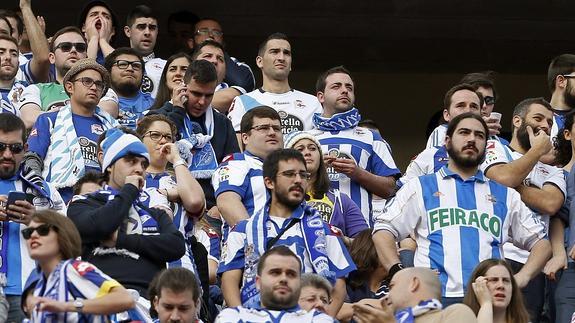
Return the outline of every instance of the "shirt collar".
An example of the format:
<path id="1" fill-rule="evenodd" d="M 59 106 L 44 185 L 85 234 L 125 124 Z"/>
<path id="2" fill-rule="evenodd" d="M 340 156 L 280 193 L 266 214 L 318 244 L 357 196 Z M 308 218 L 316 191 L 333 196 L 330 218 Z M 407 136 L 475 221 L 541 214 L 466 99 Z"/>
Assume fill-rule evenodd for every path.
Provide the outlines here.
<path id="1" fill-rule="evenodd" d="M 475 175 L 470 177 L 466 180 L 463 180 L 460 175 L 455 173 L 448 168 L 445 164 L 439 171 L 440 174 L 444 179 L 449 177 L 452 178 L 458 179 L 462 181 L 470 181 L 485 182 L 486 180 L 485 176 L 482 171 L 478 169 Z"/>

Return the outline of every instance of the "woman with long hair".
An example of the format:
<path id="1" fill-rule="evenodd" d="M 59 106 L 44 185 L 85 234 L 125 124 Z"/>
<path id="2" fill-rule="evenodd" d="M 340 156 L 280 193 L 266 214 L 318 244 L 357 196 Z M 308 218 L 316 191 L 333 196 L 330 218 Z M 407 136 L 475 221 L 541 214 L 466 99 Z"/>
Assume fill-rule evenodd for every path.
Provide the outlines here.
<path id="1" fill-rule="evenodd" d="M 307 171 L 312 175 L 308 183 L 308 191 L 306 195 L 307 203 L 316 209 L 321 215 L 324 221 L 340 229 L 345 237 L 352 238 L 360 232 L 368 228 L 368 225 L 358 206 L 353 201 L 350 197 L 336 189 L 331 189 L 329 177 L 321 149 L 321 145 L 315 137 L 308 132 L 302 131 L 298 131 L 290 133 L 286 136 L 284 144 L 285 148 L 293 148 L 301 152 L 306 162 Z M 349 239 L 345 243 L 350 244 Z"/>
<path id="2" fill-rule="evenodd" d="M 463 303 L 470 307 L 477 316 L 479 322 L 486 323 L 525 323 L 529 322 L 529 315 L 523 301 L 521 291 L 514 278 L 512 269 L 506 261 L 502 259 L 487 259 L 478 264 L 469 279 L 466 292 Z"/>
<path id="3" fill-rule="evenodd" d="M 156 109 L 161 107 L 168 102 L 172 102 L 176 99 L 176 95 L 185 89 L 183 86 L 183 79 L 188 66 L 192 62 L 192 58 L 187 54 L 180 52 L 169 57 L 164 68 L 159 82 L 159 86 L 155 100 L 150 109 Z M 180 88 L 175 94 L 173 89 Z"/>
<path id="4" fill-rule="evenodd" d="M 81 241 L 80 234 L 71 220 L 53 211 L 46 210 L 36 212 L 27 228 L 22 230 L 22 235 L 25 240 L 31 258 L 36 261 L 41 272 L 39 279 L 34 290 L 34 308 L 32 314 L 32 322 L 103 322 L 108 320 L 106 316 L 132 309 L 135 305 L 134 299 L 121 285 L 91 264 L 75 259 L 81 255 Z"/>

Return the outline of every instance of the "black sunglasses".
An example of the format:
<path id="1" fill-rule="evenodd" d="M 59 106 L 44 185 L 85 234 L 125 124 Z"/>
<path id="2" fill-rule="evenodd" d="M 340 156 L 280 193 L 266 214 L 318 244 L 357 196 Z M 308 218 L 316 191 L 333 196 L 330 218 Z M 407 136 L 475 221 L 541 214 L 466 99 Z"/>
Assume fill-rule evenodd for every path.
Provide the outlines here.
<path id="1" fill-rule="evenodd" d="M 77 50 L 76 51 L 80 53 L 84 53 L 87 49 L 87 44 L 83 43 L 82 43 L 63 42 L 58 44 L 55 48 L 55 50 L 59 48 L 64 52 L 68 52 L 72 50 L 72 46 L 73 47 Z"/>
<path id="2" fill-rule="evenodd" d="M 21 153 L 24 149 L 24 145 L 20 143 L 10 144 L 8 144 L 0 142 L 0 153 L 5 151 L 8 148 L 12 153 L 16 154 Z"/>
<path id="3" fill-rule="evenodd" d="M 36 227 L 30 227 L 26 228 L 21 231 L 22 235 L 25 240 L 29 240 L 34 232 L 35 231 L 41 236 L 47 236 L 52 228 L 53 228 L 53 225 L 49 224 L 43 224 Z"/>

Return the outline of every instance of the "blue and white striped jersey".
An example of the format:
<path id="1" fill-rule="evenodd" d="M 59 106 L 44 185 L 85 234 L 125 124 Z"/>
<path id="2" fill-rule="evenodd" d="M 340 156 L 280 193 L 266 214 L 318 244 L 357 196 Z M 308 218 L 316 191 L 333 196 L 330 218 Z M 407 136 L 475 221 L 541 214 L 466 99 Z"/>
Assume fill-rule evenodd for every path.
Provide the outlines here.
<path id="1" fill-rule="evenodd" d="M 554 185 L 562 192 L 564 197 L 566 196 L 566 185 L 565 176 L 563 170 L 557 167 L 538 162 L 531 171 L 526 178 L 531 185 L 541 189 L 545 185 Z M 484 162 L 481 166 L 482 171 L 487 172 L 490 167 L 499 164 L 506 164 L 522 157 L 521 153 L 514 151 L 511 147 L 503 145 L 499 142 L 490 140 L 487 144 L 486 157 Z M 511 243 L 505 243 L 503 247 L 505 257 L 524 264 L 529 256 L 529 252 L 516 247 Z M 546 235 L 548 234 L 549 226 L 549 215 L 539 213 L 535 210 L 533 210 L 539 217 L 545 228 Z"/>
<path id="2" fill-rule="evenodd" d="M 38 80 L 36 79 L 31 70 L 31 60 L 22 61 L 21 58 L 24 57 L 24 59 L 27 59 L 23 56 L 21 55 L 19 69 L 16 75 L 15 80 L 18 81 L 23 81 L 28 83 L 31 84 L 37 83 Z"/>
<path id="3" fill-rule="evenodd" d="M 314 310 L 307 312 L 301 309 L 297 309 L 293 311 L 279 311 L 263 309 L 247 308 L 240 306 L 239 307 L 227 308 L 220 312 L 215 321 L 217 323 L 240 323 L 249 322 L 284 323 L 288 323 L 292 322 L 296 323 L 318 323 L 322 322 L 329 323 L 336 322 L 332 317 L 320 311 Z"/>
<path id="4" fill-rule="evenodd" d="M 3 89 L 5 88 L 0 88 L 0 113 L 11 113 L 20 116 L 18 105 L 21 95 L 24 90 L 28 85 L 28 83 L 24 81 L 15 81 L 11 88 Z"/>
<path id="5" fill-rule="evenodd" d="M 412 179 L 416 178 L 423 175 L 435 173 L 444 166 L 447 165 L 449 158 L 445 144 L 440 146 L 434 146 L 426 149 L 419 154 L 411 161 L 402 177 L 397 182 L 398 187 L 402 186 Z"/>
<path id="6" fill-rule="evenodd" d="M 293 131 L 305 131 L 310 130 L 314 127 L 312 120 L 314 113 L 323 113 L 323 108 L 315 96 L 293 89 L 281 94 L 266 92 L 261 89 L 257 89 L 253 91 L 236 97 L 231 104 L 228 116 L 232 123 L 236 132 L 240 132 L 240 123 L 242 118 L 245 113 L 255 107 L 264 105 L 274 108 L 280 115 L 282 127 L 282 133 L 285 135 Z"/>
<path id="7" fill-rule="evenodd" d="M 386 230 L 393 234 L 398 241 L 407 237 L 410 233 L 414 232 L 417 245 L 414 262 L 415 266 L 421 266 L 437 270 L 442 284 L 442 297 L 463 297 L 465 286 L 473 270 L 480 261 L 491 258 L 502 258 L 502 244 L 508 241 L 525 250 L 530 250 L 536 242 L 545 237 L 544 227 L 537 216 L 524 204 L 516 191 L 488 179 L 479 171 L 469 179 L 465 180 L 444 166 L 436 173 L 422 176 L 405 184 L 389 202 L 383 215 L 376 220 L 374 231 Z"/>
<path id="8" fill-rule="evenodd" d="M 399 176 L 400 172 L 397 168 L 392 156 L 390 147 L 387 143 L 378 133 L 366 128 L 360 127 L 356 127 L 336 132 L 330 132 L 318 130 L 313 130 L 309 132 L 318 139 L 321 145 L 322 153 L 339 158 L 353 159 L 358 166 L 377 176 Z M 332 189 L 338 189 L 343 193 L 348 195 L 359 206 L 366 221 L 371 228 L 373 226 L 372 211 L 372 194 L 358 183 L 352 180 L 344 174 L 336 172 L 333 167 L 327 167 L 327 171 L 331 182 Z"/>
<path id="9" fill-rule="evenodd" d="M 552 141 L 553 142 L 557 136 L 560 130 L 564 128 L 565 120 L 565 115 L 572 110 L 561 110 L 553 109 L 553 123 L 550 134 L 550 137 Z"/>
<path id="10" fill-rule="evenodd" d="M 440 146 L 444 145 L 445 138 L 448 124 L 441 124 L 435 128 L 428 138 L 426 145 L 426 148 L 431 148 L 436 146 Z"/>

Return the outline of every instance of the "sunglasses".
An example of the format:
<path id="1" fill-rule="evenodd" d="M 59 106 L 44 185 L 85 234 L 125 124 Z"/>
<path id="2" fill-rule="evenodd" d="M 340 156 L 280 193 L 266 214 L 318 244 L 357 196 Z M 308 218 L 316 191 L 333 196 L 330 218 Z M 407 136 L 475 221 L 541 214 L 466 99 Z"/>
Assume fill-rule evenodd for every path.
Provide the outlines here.
<path id="1" fill-rule="evenodd" d="M 7 148 L 13 153 L 16 154 L 21 153 L 24 149 L 24 145 L 21 143 L 8 144 L 0 142 L 0 152 L 4 152 Z"/>
<path id="2" fill-rule="evenodd" d="M 87 48 L 87 44 L 83 43 L 82 43 L 63 42 L 58 44 L 55 48 L 55 50 L 59 48 L 60 49 L 64 52 L 68 52 L 72 50 L 72 48 L 75 48 L 77 52 L 82 53 L 86 52 Z"/>
<path id="3" fill-rule="evenodd" d="M 30 227 L 26 228 L 21 231 L 22 235 L 25 240 L 29 240 L 34 232 L 35 231 L 41 236 L 47 236 L 52 228 L 53 228 L 53 225 L 49 224 L 43 224 L 36 227 Z"/>

